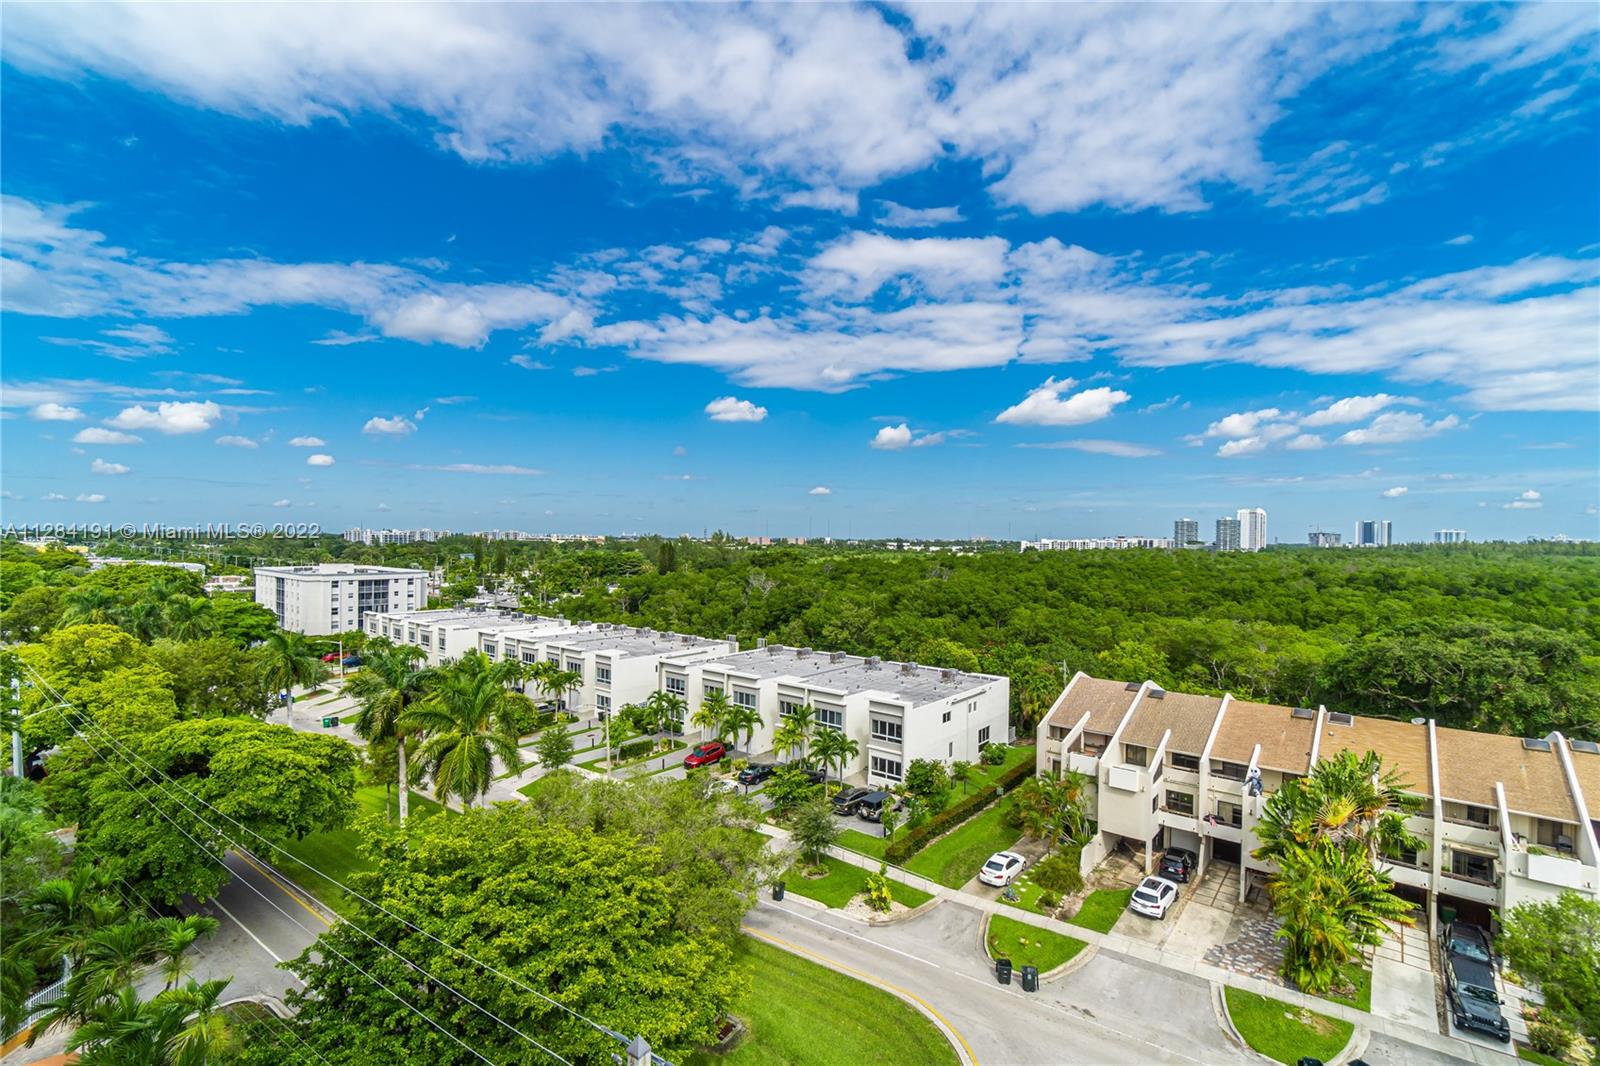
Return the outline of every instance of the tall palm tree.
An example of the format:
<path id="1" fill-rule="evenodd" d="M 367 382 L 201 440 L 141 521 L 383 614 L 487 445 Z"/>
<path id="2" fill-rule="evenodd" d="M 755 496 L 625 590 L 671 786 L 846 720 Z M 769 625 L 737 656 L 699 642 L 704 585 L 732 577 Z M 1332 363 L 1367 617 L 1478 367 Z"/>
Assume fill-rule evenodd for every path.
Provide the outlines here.
<path id="1" fill-rule="evenodd" d="M 161 972 L 165 980 L 165 989 L 172 990 L 189 969 L 185 953 L 200 937 L 213 935 L 218 927 L 218 919 L 204 915 L 187 915 L 181 918 L 165 917 L 156 920 L 153 924 L 156 928 L 156 946 L 159 957 Z"/>
<path id="2" fill-rule="evenodd" d="M 82 624 L 104 624 L 113 622 L 115 612 L 119 605 L 117 597 L 105 589 L 91 586 L 81 586 L 66 593 L 63 597 L 63 610 L 59 626 L 64 627 Z"/>
<path id="3" fill-rule="evenodd" d="M 160 606 L 148 600 L 142 599 L 115 610 L 114 615 L 119 626 L 141 641 L 148 643 L 165 633 L 166 623 L 165 616 Z"/>
<path id="4" fill-rule="evenodd" d="M 841 779 L 843 767 L 859 755 L 859 745 L 857 741 L 845 735 L 842 731 L 830 728 L 821 728 L 818 733 L 812 746 L 812 751 L 821 761 L 825 768 L 836 768 Z"/>
<path id="5" fill-rule="evenodd" d="M 107 876 L 103 870 L 86 863 L 74 865 L 65 877 L 57 878 L 39 884 L 23 903 L 35 940 L 51 951 L 68 959 L 76 969 L 80 967 L 89 942 L 95 933 L 118 922 L 123 914 L 122 903 L 107 890 Z"/>
<path id="6" fill-rule="evenodd" d="M 646 704 L 652 706 L 658 722 L 660 730 L 672 729 L 677 732 L 681 732 L 685 723 L 687 704 L 683 697 L 675 693 L 657 690 L 647 698 Z"/>
<path id="7" fill-rule="evenodd" d="M 288 706 L 292 708 L 292 689 L 297 684 L 311 686 L 327 677 L 327 670 L 302 634 L 275 630 L 268 635 L 260 651 L 260 666 L 263 681 L 272 692 L 283 691 L 290 693 Z"/>
<path id="8" fill-rule="evenodd" d="M 506 687 L 508 673 L 476 651 L 431 678 L 423 699 L 400 716 L 396 725 L 403 731 L 423 734 L 422 742 L 411 761 L 411 769 L 431 776 L 436 794 L 442 799 L 452 794 L 460 798 L 464 808 L 487 792 L 494 778 L 494 761 L 497 756 L 508 771 L 517 771 L 523 764 L 512 714 L 512 700 L 523 698 Z"/>
<path id="9" fill-rule="evenodd" d="M 198 983 L 191 981 L 183 988 L 165 990 L 148 1001 L 141 1001 L 132 986 L 126 986 L 96 1004 L 91 1015 L 73 1034 L 68 1049 L 82 1052 L 79 1062 L 101 1066 L 201 1066 L 223 1058 L 236 1041 L 217 1003 L 229 979 Z"/>
<path id="10" fill-rule="evenodd" d="M 1361 754 L 1346 750 L 1318 762 L 1311 776 L 1286 783 L 1270 799 L 1255 830 L 1260 843 L 1255 857 L 1275 862 L 1296 848 L 1334 849 L 1352 846 L 1374 862 L 1382 855 L 1416 847 L 1417 839 L 1404 828 L 1405 817 L 1419 809 L 1421 801 L 1404 790 L 1404 783 L 1396 770 L 1385 771 L 1376 752 Z"/>
<path id="11" fill-rule="evenodd" d="M 743 738 L 739 746 L 748 751 L 754 732 L 762 726 L 763 722 L 759 712 L 753 708 L 738 704 L 729 706 L 718 725 L 718 736 L 736 740 Z"/>
<path id="12" fill-rule="evenodd" d="M 188 597 L 182 596 L 174 597 L 167 601 L 164 612 L 166 634 L 181 641 L 195 640 L 211 634 L 215 628 L 212 611 L 212 602 L 204 595 Z"/>
<path id="13" fill-rule="evenodd" d="M 410 708 L 422 700 L 437 671 L 421 666 L 425 656 L 420 648 L 374 642 L 365 661 L 365 668 L 347 682 L 346 691 L 357 700 L 359 707 L 353 726 L 357 735 L 367 742 L 393 741 L 396 745 L 399 819 L 403 826 L 409 814 L 408 766 L 405 747 L 406 731 L 400 724 Z"/>
<path id="14" fill-rule="evenodd" d="M 1029 778 L 1018 792 L 1018 801 L 1024 825 L 1030 835 L 1045 842 L 1047 850 L 1053 850 L 1063 837 L 1073 841 L 1081 841 L 1086 834 L 1087 819 L 1084 809 L 1089 778 L 1080 773 L 1069 771 L 1059 776 L 1042 775 Z"/>
<path id="15" fill-rule="evenodd" d="M 808 745 L 815 729 L 815 709 L 806 704 L 784 718 L 775 734 L 774 746 L 786 752 L 800 751 L 802 760 L 806 759 Z"/>
<path id="16" fill-rule="evenodd" d="M 723 723 L 727 716 L 731 706 L 725 692 L 721 690 L 714 690 L 703 697 L 701 705 L 693 714 L 690 723 L 702 730 L 702 741 L 706 740 L 713 733 L 718 736 L 723 735 Z"/>

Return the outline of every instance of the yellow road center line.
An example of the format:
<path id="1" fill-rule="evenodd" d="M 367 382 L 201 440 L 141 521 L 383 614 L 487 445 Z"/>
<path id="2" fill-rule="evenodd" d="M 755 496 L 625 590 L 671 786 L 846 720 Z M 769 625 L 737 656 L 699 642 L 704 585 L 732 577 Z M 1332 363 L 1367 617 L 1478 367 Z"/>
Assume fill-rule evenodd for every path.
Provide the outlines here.
<path id="1" fill-rule="evenodd" d="M 242 852 L 235 852 L 245 863 L 270 881 L 315 918 L 326 926 L 331 927 L 332 923 L 324 915 L 308 902 L 285 881 Z"/>

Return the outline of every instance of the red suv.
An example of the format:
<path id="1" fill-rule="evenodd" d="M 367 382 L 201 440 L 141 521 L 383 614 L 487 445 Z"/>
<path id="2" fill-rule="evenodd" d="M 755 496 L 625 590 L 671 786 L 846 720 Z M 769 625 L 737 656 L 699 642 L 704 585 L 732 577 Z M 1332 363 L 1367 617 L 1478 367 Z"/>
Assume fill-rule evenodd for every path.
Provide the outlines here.
<path id="1" fill-rule="evenodd" d="M 708 765 L 720 761 L 727 753 L 727 747 L 721 742 L 709 742 L 698 745 L 684 760 L 684 766 L 691 769 Z"/>

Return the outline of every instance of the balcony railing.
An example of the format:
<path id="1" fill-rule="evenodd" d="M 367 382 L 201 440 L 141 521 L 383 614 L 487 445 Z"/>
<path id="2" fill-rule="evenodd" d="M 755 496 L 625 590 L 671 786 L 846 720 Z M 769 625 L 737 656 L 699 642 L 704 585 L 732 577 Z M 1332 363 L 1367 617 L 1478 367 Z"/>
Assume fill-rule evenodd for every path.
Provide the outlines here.
<path id="1" fill-rule="evenodd" d="M 1444 822 L 1455 825 L 1492 832 L 1496 832 L 1498 828 L 1496 820 L 1491 818 L 1488 822 L 1476 821 L 1468 819 L 1446 815 L 1443 819 Z"/>

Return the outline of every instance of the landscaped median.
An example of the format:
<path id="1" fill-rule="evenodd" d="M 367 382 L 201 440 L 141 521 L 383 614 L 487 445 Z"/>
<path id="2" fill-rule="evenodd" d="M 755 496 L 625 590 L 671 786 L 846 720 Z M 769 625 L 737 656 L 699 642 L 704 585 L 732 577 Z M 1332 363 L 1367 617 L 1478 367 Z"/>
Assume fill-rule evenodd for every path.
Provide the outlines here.
<path id="1" fill-rule="evenodd" d="M 990 959 L 1009 958 L 1015 967 L 1035 966 L 1040 974 L 1046 974 L 1073 959 L 1087 946 L 1085 941 L 1036 927 L 999 914 L 989 916 L 985 938 L 985 946 Z"/>
<path id="2" fill-rule="evenodd" d="M 1353 1024 L 1250 992 L 1229 987 L 1224 989 L 1224 1000 L 1233 1028 L 1250 1047 L 1268 1057 L 1291 1066 L 1307 1057 L 1331 1062 L 1349 1042 L 1354 1030 Z"/>
<path id="3" fill-rule="evenodd" d="M 857 896 L 865 892 L 870 871 L 831 857 L 824 857 L 822 867 L 828 871 L 825 877 L 809 878 L 797 865 L 784 878 L 786 890 L 822 903 L 831 908 L 842 908 Z M 929 893 L 891 879 L 890 890 L 894 900 L 909 908 L 917 907 L 933 898 Z"/>

